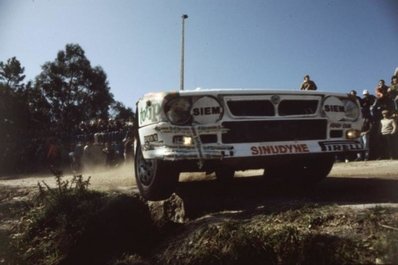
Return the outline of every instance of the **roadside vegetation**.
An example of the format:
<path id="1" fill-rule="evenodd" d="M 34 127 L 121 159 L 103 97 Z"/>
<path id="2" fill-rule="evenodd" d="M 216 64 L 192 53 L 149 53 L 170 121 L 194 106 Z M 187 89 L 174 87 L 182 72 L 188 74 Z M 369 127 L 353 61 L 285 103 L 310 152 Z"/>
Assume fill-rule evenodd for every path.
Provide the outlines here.
<path id="1" fill-rule="evenodd" d="M 68 181 L 58 174 L 56 187 L 52 188 L 44 183 L 39 183 L 39 191 L 29 203 L 29 209 L 22 214 L 11 235 L 12 249 L 17 254 L 11 264 L 127 264 L 207 264 L 317 264 L 398 264 L 398 209 L 390 208 L 374 208 L 362 210 L 333 206 L 308 205 L 294 210 L 288 207 L 274 209 L 266 207 L 248 212 L 216 213 L 177 225 L 159 225 L 152 217 L 149 205 L 137 195 L 132 195 L 97 192 L 89 189 L 90 179 L 85 179 L 79 175 Z"/>
<path id="2" fill-rule="evenodd" d="M 178 240 L 170 242 L 158 256 L 157 260 L 162 260 L 162 264 L 247 264 L 248 260 L 252 264 L 395 264 L 398 260 L 398 232 L 395 227 L 388 225 L 398 225 L 398 216 L 397 211 L 392 209 L 378 208 L 361 212 L 354 212 L 349 209 L 343 209 L 335 207 L 323 207 L 309 206 L 301 209 L 258 214 L 244 219 L 233 219 L 219 221 L 190 230 Z"/>
<path id="3" fill-rule="evenodd" d="M 53 61 L 45 62 L 41 67 L 41 72 L 32 80 L 25 81 L 25 69 L 20 61 L 15 57 L 0 62 L 0 176 L 6 176 L 14 174 L 40 172 L 46 170 L 49 165 L 66 168 L 70 165 L 68 153 L 72 151 L 76 142 L 76 135 L 79 130 L 78 126 L 82 122 L 91 122 L 98 120 L 118 119 L 127 121 L 134 118 L 134 113 L 131 108 L 114 99 L 105 70 L 100 66 L 92 66 L 83 49 L 79 44 L 66 44 L 65 48 L 57 52 Z M 59 146 L 59 151 L 49 156 L 49 144 Z"/>
<path id="4" fill-rule="evenodd" d="M 15 228 L 12 238 L 13 251 L 19 254 L 15 264 L 107 264 L 111 260 L 130 253 L 141 255 L 146 255 L 156 237 L 147 205 L 137 196 L 117 195 L 98 192 L 88 189 L 89 179 L 85 179 L 80 175 L 76 176 L 70 181 L 63 179 L 62 175 L 56 174 L 56 188 L 51 188 L 45 183 L 39 183 L 39 192 L 31 202 L 30 210 L 20 218 L 20 222 Z"/>

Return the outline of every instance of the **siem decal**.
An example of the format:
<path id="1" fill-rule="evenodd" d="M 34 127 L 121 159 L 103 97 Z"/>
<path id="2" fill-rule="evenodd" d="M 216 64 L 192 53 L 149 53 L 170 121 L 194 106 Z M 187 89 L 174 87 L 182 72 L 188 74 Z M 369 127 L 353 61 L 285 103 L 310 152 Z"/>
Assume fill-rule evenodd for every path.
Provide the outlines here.
<path id="1" fill-rule="evenodd" d="M 324 111 L 327 112 L 343 112 L 345 111 L 344 106 L 338 105 L 324 105 Z"/>
<path id="2" fill-rule="evenodd" d="M 192 113 L 195 116 L 202 115 L 206 115 L 221 114 L 221 107 L 219 106 L 217 107 L 211 107 L 197 108 L 193 108 Z"/>
<path id="3" fill-rule="evenodd" d="M 323 110 L 326 115 L 331 121 L 336 122 L 341 121 L 345 116 L 345 109 L 344 104 L 339 98 L 332 96 L 328 97 L 327 97 L 323 103 Z"/>
<path id="4" fill-rule="evenodd" d="M 362 150 L 363 148 L 362 144 L 358 141 L 331 141 L 325 142 L 327 141 L 323 142 L 319 142 L 320 148 L 321 146 L 321 151 L 325 152 L 329 152 L 338 151 L 338 152 L 345 151 L 349 151 Z"/>
<path id="5" fill-rule="evenodd" d="M 204 96 L 196 101 L 193 105 L 191 111 L 191 115 L 193 116 L 193 120 L 198 123 L 203 124 L 207 124 L 214 123 L 221 119 L 222 114 L 223 112 L 223 108 L 215 98 L 207 96 Z"/>
<path id="6" fill-rule="evenodd" d="M 309 148 L 307 144 L 290 144 L 286 145 L 275 145 L 257 146 L 253 146 L 249 149 L 251 149 L 251 153 L 253 156 L 260 155 L 284 154 L 303 153 L 309 153 Z"/>

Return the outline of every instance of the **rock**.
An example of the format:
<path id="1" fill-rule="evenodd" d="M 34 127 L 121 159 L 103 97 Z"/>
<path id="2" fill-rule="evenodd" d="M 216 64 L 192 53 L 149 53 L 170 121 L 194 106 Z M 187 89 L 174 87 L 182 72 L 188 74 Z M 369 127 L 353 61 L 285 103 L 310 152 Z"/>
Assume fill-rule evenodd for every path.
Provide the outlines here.
<path id="1" fill-rule="evenodd" d="M 153 220 L 155 224 L 159 226 L 163 226 L 171 222 L 174 223 L 181 224 L 185 222 L 185 210 L 183 200 L 179 196 L 174 193 L 167 200 L 159 201 L 153 201 L 148 202 L 148 204 L 151 214 Z"/>

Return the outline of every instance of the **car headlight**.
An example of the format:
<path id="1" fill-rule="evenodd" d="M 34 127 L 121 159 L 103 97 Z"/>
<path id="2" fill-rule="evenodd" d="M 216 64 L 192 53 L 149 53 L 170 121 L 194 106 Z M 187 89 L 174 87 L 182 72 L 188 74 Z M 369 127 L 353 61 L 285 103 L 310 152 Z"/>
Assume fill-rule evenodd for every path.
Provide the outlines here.
<path id="1" fill-rule="evenodd" d="M 188 98 L 181 97 L 177 97 L 171 99 L 166 103 L 164 108 L 167 119 L 173 124 L 178 125 L 184 125 L 190 122 L 191 122 L 192 117 L 190 113 L 191 109 L 191 100 Z"/>
<path id="2" fill-rule="evenodd" d="M 358 105 L 356 103 L 349 99 L 343 99 L 342 102 L 343 100 L 345 114 L 345 118 L 349 120 L 356 120 L 359 118 L 360 114 L 360 109 Z"/>

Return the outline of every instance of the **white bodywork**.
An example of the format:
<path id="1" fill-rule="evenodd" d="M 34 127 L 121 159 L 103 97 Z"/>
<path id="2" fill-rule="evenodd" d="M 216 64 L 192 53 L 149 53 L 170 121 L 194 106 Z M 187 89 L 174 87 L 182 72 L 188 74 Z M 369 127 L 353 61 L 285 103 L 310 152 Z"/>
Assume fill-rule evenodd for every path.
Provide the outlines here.
<path id="1" fill-rule="evenodd" d="M 318 91 L 289 91 L 258 89 L 209 89 L 203 90 L 180 91 L 172 93 L 153 93 L 145 95 L 137 104 L 138 139 L 141 144 L 144 159 L 156 159 L 172 161 L 197 160 L 201 166 L 207 161 L 225 161 L 233 158 L 235 162 L 244 158 L 249 160 L 258 157 L 264 158 L 278 156 L 280 160 L 285 156 L 299 156 L 314 154 L 358 152 L 363 149 L 358 139 L 362 123 L 359 104 L 356 100 L 349 99 L 347 94 L 322 92 Z M 187 108 L 190 115 L 187 122 L 179 125 L 171 123 L 166 112 L 170 107 L 166 104 L 176 98 L 183 98 L 191 104 L 187 106 L 181 106 Z M 243 164 L 235 168 L 246 168 Z"/>

